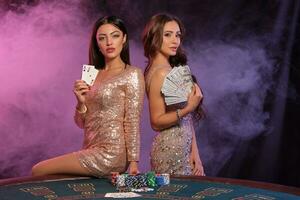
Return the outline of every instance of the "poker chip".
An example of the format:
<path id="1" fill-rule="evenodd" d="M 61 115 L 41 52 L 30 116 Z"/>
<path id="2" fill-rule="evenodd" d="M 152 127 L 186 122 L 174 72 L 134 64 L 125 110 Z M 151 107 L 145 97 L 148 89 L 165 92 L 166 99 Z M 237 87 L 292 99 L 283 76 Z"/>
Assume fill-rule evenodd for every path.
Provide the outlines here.
<path id="1" fill-rule="evenodd" d="M 156 184 L 159 186 L 168 185 L 170 182 L 170 178 L 169 174 L 157 174 L 156 177 Z"/>
<path id="2" fill-rule="evenodd" d="M 170 184 L 170 175 L 165 173 L 160 175 L 164 178 L 164 185 L 166 185 Z"/>
<path id="3" fill-rule="evenodd" d="M 132 188 L 131 191 L 134 192 L 143 192 L 154 191 L 154 189 L 153 188 L 145 187 L 141 187 L 143 188 L 135 189 L 137 188 Z"/>
<path id="4" fill-rule="evenodd" d="M 117 179 L 118 175 L 119 177 L 119 172 L 111 172 L 111 183 L 114 185 L 116 185 Z"/>
<path id="5" fill-rule="evenodd" d="M 156 183 L 158 186 L 162 186 L 165 185 L 164 182 L 164 177 L 163 176 L 159 174 L 160 175 L 156 175 Z"/>
<path id="6" fill-rule="evenodd" d="M 125 178 L 125 186 L 133 188 L 139 188 L 139 184 L 140 184 L 138 181 L 138 177 L 133 175 L 129 175 L 129 176 Z"/>
<path id="7" fill-rule="evenodd" d="M 125 182 L 126 176 L 127 178 L 128 174 L 123 174 L 116 177 L 116 182 L 117 186 L 122 187 L 126 186 Z"/>
<path id="8" fill-rule="evenodd" d="M 145 175 L 147 175 L 147 183 L 149 187 L 156 187 L 157 186 L 156 181 L 155 173 L 153 172 L 149 172 Z"/>
<path id="9" fill-rule="evenodd" d="M 147 187 L 148 186 L 147 181 L 147 176 L 144 174 L 141 174 L 137 175 L 137 180 L 140 184 L 140 187 Z"/>

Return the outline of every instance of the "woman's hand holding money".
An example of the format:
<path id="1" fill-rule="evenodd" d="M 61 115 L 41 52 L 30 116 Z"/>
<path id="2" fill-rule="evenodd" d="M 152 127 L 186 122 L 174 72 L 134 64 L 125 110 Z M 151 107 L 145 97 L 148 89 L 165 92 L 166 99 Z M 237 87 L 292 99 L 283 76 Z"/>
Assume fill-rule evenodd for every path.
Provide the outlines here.
<path id="1" fill-rule="evenodd" d="M 198 85 L 196 84 L 194 84 L 194 85 L 190 94 L 189 93 L 187 104 L 185 108 L 186 108 L 188 112 L 190 112 L 194 111 L 200 102 L 203 97 L 203 95 Z"/>

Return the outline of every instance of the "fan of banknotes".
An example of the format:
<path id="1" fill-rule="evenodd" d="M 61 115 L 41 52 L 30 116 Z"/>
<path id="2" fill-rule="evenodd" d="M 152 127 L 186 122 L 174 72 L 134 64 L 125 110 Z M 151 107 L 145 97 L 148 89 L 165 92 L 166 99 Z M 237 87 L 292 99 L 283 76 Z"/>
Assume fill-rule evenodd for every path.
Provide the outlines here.
<path id="1" fill-rule="evenodd" d="M 182 66 L 174 67 L 170 72 L 165 78 L 162 87 L 161 92 L 164 94 L 166 105 L 170 105 L 185 102 L 187 101 L 188 94 L 190 93 L 193 85 L 193 82 L 191 74 L 190 69 L 187 65 Z"/>

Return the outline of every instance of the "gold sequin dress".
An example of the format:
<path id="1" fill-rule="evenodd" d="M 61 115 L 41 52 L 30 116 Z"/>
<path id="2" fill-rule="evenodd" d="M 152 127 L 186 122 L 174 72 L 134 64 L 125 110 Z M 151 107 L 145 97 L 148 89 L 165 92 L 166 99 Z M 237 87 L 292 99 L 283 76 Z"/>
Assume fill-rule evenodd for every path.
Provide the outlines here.
<path id="1" fill-rule="evenodd" d="M 140 69 L 128 65 L 121 73 L 107 80 L 101 82 L 100 85 L 93 85 L 91 89 L 87 94 L 86 99 L 87 112 L 83 114 L 76 112 L 74 118 L 76 123 L 79 127 L 84 129 L 84 140 L 82 150 L 75 153 L 77 156 L 81 165 L 85 168 L 93 175 L 97 177 L 110 174 L 110 172 L 125 172 L 128 166 L 128 161 L 138 161 L 140 150 L 140 117 L 143 106 L 144 90 L 144 78 Z"/>
<path id="2" fill-rule="evenodd" d="M 167 173 L 177 175 L 191 175 L 192 171 L 190 163 L 190 157 L 192 146 L 193 128 L 193 124 L 191 114 L 189 114 L 179 120 L 181 121 L 178 124 L 158 132 L 154 139 L 152 146 L 150 157 L 151 163 L 151 169 L 158 173 Z M 152 76 L 156 70 L 149 70 L 149 71 L 146 77 L 146 87 L 149 92 L 150 83 Z M 183 104 L 177 104 L 175 105 L 166 106 L 166 112 L 173 111 L 179 108 L 182 108 Z"/>

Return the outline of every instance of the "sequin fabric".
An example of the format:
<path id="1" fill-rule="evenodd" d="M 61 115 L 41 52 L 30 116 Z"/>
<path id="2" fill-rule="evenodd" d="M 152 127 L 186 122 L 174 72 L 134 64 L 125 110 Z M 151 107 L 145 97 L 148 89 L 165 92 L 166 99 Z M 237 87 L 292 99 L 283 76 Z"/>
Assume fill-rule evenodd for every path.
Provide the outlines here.
<path id="1" fill-rule="evenodd" d="M 180 120 L 178 124 L 169 128 L 163 130 L 157 133 L 152 144 L 152 147 L 150 156 L 151 164 L 151 168 L 157 173 L 167 173 L 177 175 L 191 175 L 192 171 L 190 163 L 190 158 L 192 143 L 193 132 L 192 128 L 193 128 L 192 118 L 190 114 L 188 114 Z M 184 104 L 179 104 L 175 105 L 171 105 L 166 107 L 166 112 L 173 111 L 179 108 L 183 108 Z M 146 77 L 146 87 L 149 88 L 152 76 L 154 74 L 154 70 L 150 70 Z M 157 67 L 157 69 L 161 67 Z"/>
<path id="2" fill-rule="evenodd" d="M 151 155 L 151 168 L 157 173 L 168 173 L 178 175 L 191 175 L 192 173 L 190 162 L 190 158 L 192 142 L 191 118 L 190 114 L 181 119 L 179 124 L 159 132 L 154 139 L 152 146 Z"/>
<path id="3" fill-rule="evenodd" d="M 86 113 L 82 114 L 75 112 L 75 121 L 78 126 L 84 129 L 84 139 L 82 151 L 75 152 L 81 165 L 89 171 L 93 175 L 99 177 L 110 174 L 111 171 L 120 172 L 125 172 L 128 166 L 128 161 L 138 161 L 140 152 L 140 117 L 143 106 L 144 90 L 144 79 L 141 70 L 135 67 L 127 66 L 125 70 L 119 74 L 107 80 L 103 81 L 98 85 L 92 86 L 91 91 L 87 94 L 86 101 L 86 105 L 88 109 Z"/>

